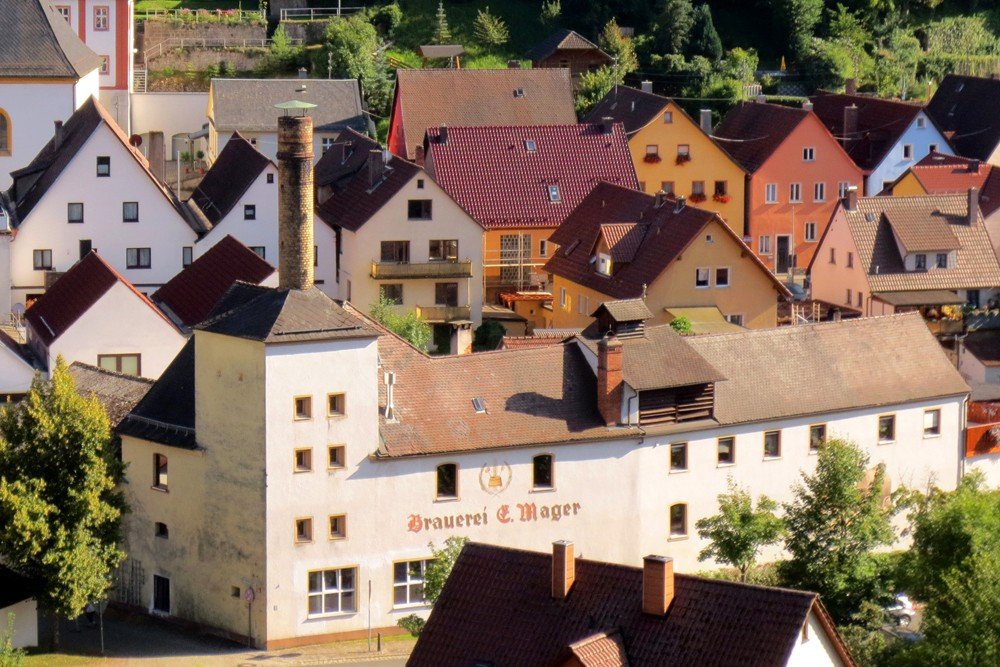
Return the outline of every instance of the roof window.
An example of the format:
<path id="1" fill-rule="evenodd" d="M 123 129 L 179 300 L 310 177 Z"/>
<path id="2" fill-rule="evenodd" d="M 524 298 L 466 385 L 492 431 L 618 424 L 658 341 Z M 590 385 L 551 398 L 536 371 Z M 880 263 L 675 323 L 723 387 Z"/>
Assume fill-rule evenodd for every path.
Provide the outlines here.
<path id="1" fill-rule="evenodd" d="M 485 404 L 484 399 L 480 397 L 472 398 L 472 402 L 475 412 L 478 414 L 482 414 L 487 412 Z"/>
<path id="2" fill-rule="evenodd" d="M 548 195 L 551 203 L 561 203 L 561 196 L 560 191 L 558 185 L 548 185 Z"/>
<path id="3" fill-rule="evenodd" d="M 515 98 L 523 98 L 525 95 L 524 89 L 522 88 L 516 88 L 513 92 Z"/>
<path id="4" fill-rule="evenodd" d="M 528 152 L 537 152 L 537 144 L 535 140 L 531 139 L 528 139 L 524 141 L 525 150 Z"/>

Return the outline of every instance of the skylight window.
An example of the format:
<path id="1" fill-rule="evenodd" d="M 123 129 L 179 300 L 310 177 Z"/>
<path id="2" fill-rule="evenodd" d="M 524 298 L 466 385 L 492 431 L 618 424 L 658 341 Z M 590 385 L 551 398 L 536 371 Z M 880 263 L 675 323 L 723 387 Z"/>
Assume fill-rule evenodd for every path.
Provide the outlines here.
<path id="1" fill-rule="evenodd" d="M 517 98 L 522 98 L 526 95 L 523 88 L 518 88 L 514 90 L 514 97 Z"/>
<path id="2" fill-rule="evenodd" d="M 561 196 L 560 191 L 558 185 L 548 185 L 548 193 L 550 202 L 555 203 L 561 203 Z"/>
<path id="3" fill-rule="evenodd" d="M 537 144 L 535 140 L 531 139 L 527 139 L 524 143 L 525 149 L 528 152 L 537 152 Z"/>
<path id="4" fill-rule="evenodd" d="M 487 412 L 485 404 L 484 399 L 480 397 L 472 398 L 472 402 L 475 412 L 478 414 L 482 414 Z"/>

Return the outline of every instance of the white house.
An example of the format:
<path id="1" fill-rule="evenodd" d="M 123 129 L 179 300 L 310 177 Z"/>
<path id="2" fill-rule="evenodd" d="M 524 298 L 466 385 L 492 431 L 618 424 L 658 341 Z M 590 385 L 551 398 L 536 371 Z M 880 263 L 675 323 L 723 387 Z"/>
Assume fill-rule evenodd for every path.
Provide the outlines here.
<path id="1" fill-rule="evenodd" d="M 13 634 L 11 638 L 13 648 L 25 648 L 38 646 L 38 627 L 37 604 L 34 598 L 34 587 L 31 581 L 20 575 L 0 565 L 0 615 L 3 631 L 7 630 L 7 620 L 12 613 L 14 617 Z"/>
<path id="2" fill-rule="evenodd" d="M 25 313 L 28 345 L 49 371 L 60 354 L 68 363 L 77 361 L 125 374 L 157 378 L 185 343 L 186 337 L 173 322 L 96 252 L 91 251 L 57 280 Z"/>
<path id="3" fill-rule="evenodd" d="M 50 138 L 54 121 L 64 121 L 89 98 L 98 94 L 101 59 L 78 38 L 48 0 L 5 0 L 0 17 L 0 141 L 0 188 L 6 189 L 11 183 L 10 172 L 25 166 Z"/>
<path id="4" fill-rule="evenodd" d="M 14 183 L 2 199 L 14 233 L 9 247 L 9 265 L 0 268 L 10 273 L 10 292 L 1 296 L 0 312 L 9 313 L 11 302 L 26 304 L 44 292 L 52 278 L 95 249 L 139 290 L 151 291 L 174 276 L 190 259 L 201 228 L 177 197 L 153 175 L 145 158 L 134 148 L 102 105 L 92 97 L 63 125 L 57 122 L 55 135 L 28 166 L 13 173 Z"/>
<path id="5" fill-rule="evenodd" d="M 317 215 L 338 233 L 339 296 L 354 303 L 366 313 L 383 293 L 403 309 L 417 311 L 421 318 L 435 325 L 435 339 L 447 347 L 453 331 L 468 331 L 468 322 L 479 323 L 482 317 L 483 283 L 482 272 L 483 228 L 417 165 L 382 151 L 377 143 L 350 129 L 342 133 L 317 165 L 315 183 L 318 190 Z"/>
<path id="6" fill-rule="evenodd" d="M 34 359 L 28 350 L 5 331 L 0 330 L 0 403 L 19 398 L 29 390 L 36 373 Z"/>

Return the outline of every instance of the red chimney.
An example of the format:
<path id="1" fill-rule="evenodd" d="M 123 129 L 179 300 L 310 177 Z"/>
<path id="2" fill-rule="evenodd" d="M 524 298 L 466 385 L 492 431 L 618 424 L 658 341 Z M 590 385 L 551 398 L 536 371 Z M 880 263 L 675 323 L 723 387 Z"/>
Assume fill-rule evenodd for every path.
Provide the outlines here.
<path id="1" fill-rule="evenodd" d="M 573 542 L 562 540 L 553 543 L 552 566 L 552 599 L 566 599 L 569 594 L 575 580 L 575 564 Z"/>
<path id="2" fill-rule="evenodd" d="M 598 345 L 598 366 L 597 373 L 598 395 L 598 405 L 601 416 L 609 427 L 620 423 L 623 393 L 622 361 L 623 353 L 622 344 L 613 331 L 609 331 L 600 341 Z"/>
<path id="3" fill-rule="evenodd" d="M 843 201 L 844 207 L 847 211 L 855 211 L 857 208 L 857 201 L 858 199 L 856 186 L 847 186 L 846 194 Z"/>
<path id="4" fill-rule="evenodd" d="M 674 596 L 674 578 L 672 558 L 654 555 L 645 556 L 643 566 L 642 599 L 642 613 L 660 617 L 664 616 L 669 608 Z"/>

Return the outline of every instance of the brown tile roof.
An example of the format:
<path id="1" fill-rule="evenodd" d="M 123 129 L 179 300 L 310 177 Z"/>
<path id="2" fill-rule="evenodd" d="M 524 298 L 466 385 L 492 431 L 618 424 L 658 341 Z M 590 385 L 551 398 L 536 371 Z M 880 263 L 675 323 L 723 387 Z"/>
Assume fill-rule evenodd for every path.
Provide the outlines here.
<path id="1" fill-rule="evenodd" d="M 176 327 L 167 316 L 102 258 L 96 251 L 92 251 L 68 270 L 40 297 L 25 312 L 25 319 L 35 334 L 47 346 L 62 335 L 119 281 L 171 327 Z"/>
<path id="2" fill-rule="evenodd" d="M 974 187 L 980 190 L 980 204 L 984 217 L 988 217 L 1000 207 L 1000 169 L 981 161 L 963 157 L 946 155 L 934 152 L 929 154 L 912 167 L 907 173 L 912 173 L 928 194 L 947 194 L 966 193 L 970 188 Z"/>
<path id="3" fill-rule="evenodd" d="M 724 424 L 735 424 L 807 415 L 820 415 L 861 408 L 892 405 L 912 401 L 963 394 L 969 391 L 967 384 L 945 355 L 918 312 L 908 314 L 846 320 L 839 323 L 825 323 L 746 331 L 740 333 L 692 336 L 684 338 L 691 348 L 713 364 L 728 379 L 715 383 L 715 419 Z"/>
<path id="4" fill-rule="evenodd" d="M 638 182 L 622 125 L 614 125 L 608 134 L 598 125 L 576 124 L 569 125 L 529 126 L 448 127 L 447 142 L 440 142 L 440 128 L 428 128 L 428 169 L 435 180 L 457 203 L 485 228 L 558 227 L 597 184 L 603 181 L 638 190 Z M 560 201 L 551 201 L 548 189 L 551 185 L 558 187 Z M 527 149 L 527 141 L 535 142 L 535 150 Z"/>
<path id="5" fill-rule="evenodd" d="M 810 98 L 814 106 L 814 112 L 845 149 L 848 154 L 861 169 L 870 172 L 880 164 L 889 150 L 897 143 L 922 109 L 920 104 L 905 101 L 884 99 L 865 95 L 851 95 L 823 92 Z M 853 105 L 857 107 L 857 128 L 849 137 L 844 133 L 844 109 Z"/>
<path id="6" fill-rule="evenodd" d="M 908 212 L 886 211 L 884 214 L 897 239 L 907 253 L 947 250 L 956 250 L 961 247 L 956 236 L 949 225 L 942 225 L 936 218 L 909 215 Z"/>
<path id="7" fill-rule="evenodd" d="M 616 122 L 622 123 L 628 135 L 632 135 L 660 116 L 663 111 L 670 102 L 669 98 L 624 86 L 618 86 L 610 91 L 607 95 L 594 106 L 585 118 L 583 122 L 598 123 L 608 116 Z"/>
<path id="8" fill-rule="evenodd" d="M 965 349 L 974 356 L 983 364 L 991 367 L 1000 366 L 1000 330 L 979 330 L 977 331 L 970 331 L 964 340 Z"/>
<path id="9" fill-rule="evenodd" d="M 188 204 L 194 204 L 213 226 L 219 223 L 233 208 L 271 162 L 267 157 L 260 152 L 237 132 L 230 139 L 192 194 Z"/>
<path id="10" fill-rule="evenodd" d="M 424 58 L 449 58 L 464 55 L 465 51 L 462 45 L 455 44 L 443 45 L 420 45 L 417 50 L 419 55 Z"/>
<path id="11" fill-rule="evenodd" d="M 967 157 L 988 160 L 1000 143 L 1000 116 L 995 112 L 1000 106 L 1000 80 L 993 78 L 982 78 L 949 74 L 944 78 L 927 107 L 927 112 L 944 132 L 958 153 Z"/>
<path id="12" fill-rule="evenodd" d="M 590 316 L 597 317 L 602 311 L 606 311 L 613 318 L 618 322 L 641 321 L 652 319 L 653 315 L 642 298 L 635 298 L 602 302 Z"/>
<path id="13" fill-rule="evenodd" d="M 347 128 L 338 135 L 329 149 L 323 153 L 314 168 L 314 182 L 316 187 L 336 185 L 338 181 L 350 179 L 361 169 L 366 166 L 371 150 L 382 149 L 380 144 L 366 135 L 349 128 Z"/>
<path id="14" fill-rule="evenodd" d="M 981 289 L 1000 285 L 1000 268 L 981 215 L 972 226 L 967 224 L 968 195 L 931 195 L 911 197 L 860 197 L 855 211 L 844 211 L 861 265 L 866 269 L 871 292 L 891 292 L 917 290 Z M 906 271 L 892 229 L 901 227 L 927 229 L 933 226 L 949 229 L 958 242 L 957 263 L 955 268 Z"/>
<path id="15" fill-rule="evenodd" d="M 559 246 L 545 266 L 546 271 L 616 299 L 636 298 L 642 295 L 644 286 L 650 286 L 706 227 L 711 222 L 718 219 L 717 214 L 692 206 L 686 206 L 678 212 L 676 200 L 666 198 L 662 206 L 656 208 L 654 196 L 602 182 L 580 203 L 549 239 Z M 621 238 L 612 248 L 612 256 L 632 257 L 630 261 L 618 260 L 611 277 L 598 273 L 590 261 L 598 241 L 602 236 L 606 239 Z M 772 282 L 779 295 L 788 296 L 787 288 L 771 274 L 754 253 L 747 250 L 747 255 Z M 722 222 L 717 226 L 738 245 L 744 246 L 743 241 Z M 626 233 L 605 231 L 609 223 L 617 230 L 625 230 L 618 225 L 633 225 Z"/>
<path id="16" fill-rule="evenodd" d="M 158 289 L 150 298 L 184 326 L 192 327 L 205 319 L 212 309 L 236 281 L 259 284 L 274 273 L 276 269 L 232 236 L 227 235 L 191 264 Z"/>
<path id="17" fill-rule="evenodd" d="M 456 69 L 398 69 L 395 96 L 400 107 L 407 155 L 401 156 L 411 160 L 416 157 L 415 147 L 422 144 L 426 130 L 443 124 L 451 126 L 518 125 L 546 125 L 575 124 L 577 120 L 574 106 L 571 77 L 568 69 L 558 68 L 527 69 L 511 68 L 491 70 Z M 388 136 L 394 136 L 395 127 L 390 127 Z M 519 90 L 523 92 L 519 97 L 515 92 Z"/>
<path id="18" fill-rule="evenodd" d="M 600 226 L 600 238 L 610 250 L 610 256 L 614 262 L 627 263 L 632 261 L 641 246 L 645 233 L 645 227 L 636 223 L 607 223 Z"/>
<path id="19" fill-rule="evenodd" d="M 567 29 L 561 29 L 551 34 L 527 52 L 526 56 L 534 62 L 542 61 L 560 50 L 593 50 L 600 54 L 605 62 L 610 63 L 613 59 L 596 45 L 575 31 Z"/>
<path id="20" fill-rule="evenodd" d="M 531 336 L 504 336 L 498 348 L 500 350 L 517 350 L 544 347 L 560 344 L 567 336 L 563 335 L 558 337 L 530 335 Z"/>
<path id="21" fill-rule="evenodd" d="M 136 405 L 146 394 L 153 384 L 154 380 L 110 371 L 79 362 L 74 362 L 68 370 L 75 381 L 77 392 L 84 396 L 95 396 L 105 409 L 112 427 L 118 424 Z"/>
<path id="22" fill-rule="evenodd" d="M 569 595 L 563 601 L 551 598 L 551 555 L 471 542 L 464 547 L 408 662 L 413 667 L 465 667 L 478 661 L 498 666 L 543 667 L 557 664 L 571 646 L 591 656 L 599 650 L 603 661 L 588 664 L 605 665 L 613 647 L 595 637 L 588 652 L 580 642 L 601 631 L 614 641 L 616 633 L 631 667 L 673 665 L 727 667 L 769 667 L 786 663 L 811 612 L 818 615 L 842 660 L 850 666 L 854 665 L 815 593 L 766 587 L 674 574 L 675 596 L 665 616 L 642 614 L 642 569 L 582 559 L 575 560 L 575 580 Z"/>
<path id="23" fill-rule="evenodd" d="M 712 136 L 747 172 L 754 173 L 764 164 L 787 137 L 809 116 L 809 112 L 803 109 L 774 104 L 751 102 L 745 102 L 730 111 L 714 131 Z"/>
<path id="24" fill-rule="evenodd" d="M 4 0 L 3 9 L 0 13 L 0 52 L 0 79 L 11 77 L 80 78 L 100 67 L 101 59 L 75 33 L 68 23 L 50 4 L 49 0 Z"/>

